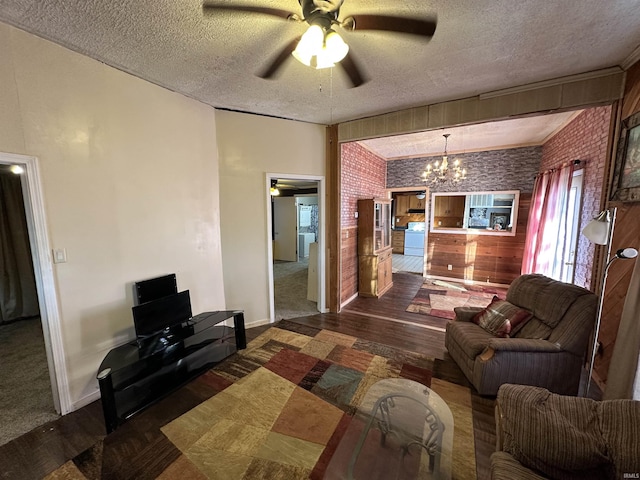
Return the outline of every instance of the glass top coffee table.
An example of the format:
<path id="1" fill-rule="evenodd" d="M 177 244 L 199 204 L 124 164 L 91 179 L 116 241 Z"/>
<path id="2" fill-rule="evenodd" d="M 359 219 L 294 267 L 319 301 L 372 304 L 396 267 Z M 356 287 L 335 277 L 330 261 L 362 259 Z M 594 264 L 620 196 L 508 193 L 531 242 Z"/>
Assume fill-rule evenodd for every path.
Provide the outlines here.
<path id="1" fill-rule="evenodd" d="M 437 479 L 450 479 L 454 423 L 450 409 L 438 394 L 422 384 L 402 378 L 380 380 L 370 387 L 338 446 L 326 470 L 325 479 L 373 480 Z"/>

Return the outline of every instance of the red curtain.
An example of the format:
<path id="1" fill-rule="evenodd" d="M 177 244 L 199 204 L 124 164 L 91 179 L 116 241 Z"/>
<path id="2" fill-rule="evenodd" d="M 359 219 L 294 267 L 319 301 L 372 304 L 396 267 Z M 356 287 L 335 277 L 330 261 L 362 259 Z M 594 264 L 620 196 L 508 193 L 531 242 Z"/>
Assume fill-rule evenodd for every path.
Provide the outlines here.
<path id="1" fill-rule="evenodd" d="M 539 174 L 535 181 L 526 235 L 526 239 L 522 269 L 522 273 L 540 273 L 560 280 L 564 258 L 564 249 L 566 233 L 567 208 L 568 200 L 574 168 L 574 163 Z"/>

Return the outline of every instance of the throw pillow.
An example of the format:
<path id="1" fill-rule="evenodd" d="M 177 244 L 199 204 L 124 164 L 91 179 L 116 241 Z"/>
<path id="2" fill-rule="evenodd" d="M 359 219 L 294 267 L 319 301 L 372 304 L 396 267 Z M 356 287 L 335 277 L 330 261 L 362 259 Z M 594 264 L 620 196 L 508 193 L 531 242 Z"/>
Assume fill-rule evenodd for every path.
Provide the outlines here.
<path id="1" fill-rule="evenodd" d="M 522 327 L 533 315 L 531 312 L 516 306 L 507 301 L 494 296 L 491 304 L 472 318 L 472 322 L 475 323 L 485 330 L 497 337 L 509 337 L 511 332 Z"/>

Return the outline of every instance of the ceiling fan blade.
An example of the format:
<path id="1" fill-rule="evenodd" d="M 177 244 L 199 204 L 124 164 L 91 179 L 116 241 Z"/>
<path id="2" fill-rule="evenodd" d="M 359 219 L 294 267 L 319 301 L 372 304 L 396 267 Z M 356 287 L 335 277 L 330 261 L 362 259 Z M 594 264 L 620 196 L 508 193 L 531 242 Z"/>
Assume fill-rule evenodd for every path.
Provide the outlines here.
<path id="1" fill-rule="evenodd" d="M 262 73 L 258 74 L 258 76 L 265 79 L 269 79 L 273 77 L 282 65 L 291 55 L 291 54 L 296 47 L 301 37 L 297 37 L 286 45 L 272 61 L 266 69 Z"/>
<path id="2" fill-rule="evenodd" d="M 379 15 L 356 15 L 346 18 L 342 23 L 344 28 L 357 31 L 366 30 L 374 30 L 387 31 L 415 35 L 425 37 L 432 37 L 435 33 L 437 22 L 435 18 L 425 19 L 419 19 L 393 16 Z"/>
<path id="3" fill-rule="evenodd" d="M 218 4 L 210 2 L 202 5 L 203 13 L 207 15 L 211 15 L 221 11 L 228 11 L 243 12 L 264 14 L 278 17 L 288 20 L 301 21 L 300 17 L 296 14 L 288 11 L 279 9 L 246 5 L 238 5 Z"/>
<path id="4" fill-rule="evenodd" d="M 352 88 L 357 87 L 365 83 L 369 80 L 362 72 L 352 53 L 350 51 L 343 60 L 338 64 L 343 68 L 345 72 L 348 76 L 352 84 Z"/>

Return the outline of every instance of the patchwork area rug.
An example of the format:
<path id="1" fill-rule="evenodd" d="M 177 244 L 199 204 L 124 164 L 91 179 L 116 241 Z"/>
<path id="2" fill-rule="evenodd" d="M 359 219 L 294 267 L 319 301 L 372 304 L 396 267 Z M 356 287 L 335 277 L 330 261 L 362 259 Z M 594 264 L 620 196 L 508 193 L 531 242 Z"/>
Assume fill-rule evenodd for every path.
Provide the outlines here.
<path id="1" fill-rule="evenodd" d="M 455 316 L 454 307 L 485 307 L 490 304 L 495 295 L 502 299 L 506 297 L 507 288 L 477 285 L 471 285 L 455 282 L 426 279 L 409 306 L 405 309 L 408 312 L 424 314 L 452 320 Z"/>
<path id="2" fill-rule="evenodd" d="M 163 479 L 193 478 L 198 479 L 322 479 L 338 447 L 369 387 L 384 378 L 406 378 L 431 387 L 448 405 L 454 417 L 452 479 L 476 479 L 476 473 L 470 389 L 434 377 L 434 360 L 415 354 L 330 331 L 310 328 L 284 321 L 250 342 L 247 348 L 205 373 L 199 380 L 226 387 L 194 408 L 162 427 L 161 432 L 176 451 L 175 459 L 156 477 Z M 48 478 L 91 478 L 90 472 L 100 472 L 100 449 L 96 447 L 66 464 Z"/>

